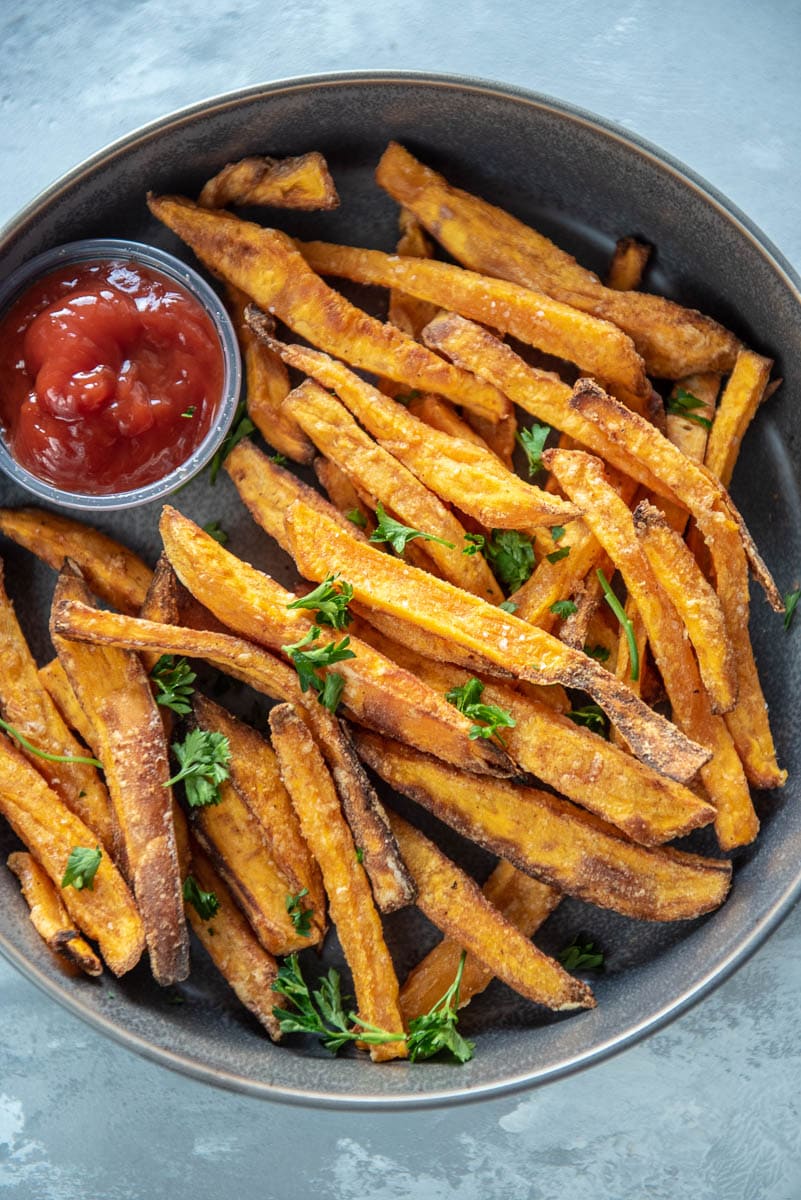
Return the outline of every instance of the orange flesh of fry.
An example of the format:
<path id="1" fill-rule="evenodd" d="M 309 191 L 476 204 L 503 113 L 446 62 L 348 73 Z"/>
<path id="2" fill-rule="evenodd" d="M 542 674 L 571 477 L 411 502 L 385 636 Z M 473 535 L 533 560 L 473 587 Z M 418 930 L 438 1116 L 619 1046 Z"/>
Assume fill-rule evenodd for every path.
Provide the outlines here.
<path id="1" fill-rule="evenodd" d="M 618 240 L 608 270 L 607 287 L 617 291 L 630 291 L 639 289 L 652 247 L 631 237 L 625 237 Z"/>
<path id="2" fill-rule="evenodd" d="M 29 853 L 15 852 L 8 856 L 7 865 L 19 880 L 22 893 L 29 908 L 31 922 L 36 930 L 52 951 L 63 955 L 90 976 L 102 975 L 102 962 L 81 935 L 70 918 L 53 883 L 45 871 Z"/>
<path id="3" fill-rule="evenodd" d="M 259 156 L 248 157 L 227 165 L 205 184 L 198 201 L 201 206 L 213 208 L 229 205 L 261 205 L 313 211 L 337 208 L 339 199 L 324 157 L 318 152 L 311 152 L 300 156 L 277 159 Z"/>
<path id="4" fill-rule="evenodd" d="M 729 486 L 744 435 L 763 399 L 773 364 L 772 360 L 760 356 L 749 350 L 741 350 L 721 398 L 709 435 L 704 463 L 725 487 Z"/>

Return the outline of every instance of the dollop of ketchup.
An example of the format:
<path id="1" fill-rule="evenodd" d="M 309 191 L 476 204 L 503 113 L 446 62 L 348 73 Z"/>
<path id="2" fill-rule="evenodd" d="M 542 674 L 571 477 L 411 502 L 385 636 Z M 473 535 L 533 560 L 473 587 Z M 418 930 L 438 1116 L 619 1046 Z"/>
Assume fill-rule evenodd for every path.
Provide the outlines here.
<path id="1" fill-rule="evenodd" d="M 199 302 L 177 283 L 156 271 L 134 263 L 99 261 L 62 268 L 30 285 L 0 322 L 0 422 L 10 453 L 30 473 L 65 491 L 99 494 L 133 490 L 164 477 L 192 454 L 208 433 L 221 402 L 224 371 L 223 352 L 213 322 Z"/>

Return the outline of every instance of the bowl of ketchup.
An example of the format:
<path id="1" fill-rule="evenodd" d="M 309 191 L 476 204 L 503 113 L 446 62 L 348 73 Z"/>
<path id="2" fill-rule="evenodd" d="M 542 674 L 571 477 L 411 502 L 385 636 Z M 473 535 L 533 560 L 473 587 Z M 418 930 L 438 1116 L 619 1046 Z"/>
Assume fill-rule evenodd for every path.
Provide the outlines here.
<path id="1" fill-rule="evenodd" d="M 200 275 L 175 257 L 155 247 L 118 239 L 92 239 L 57 247 L 25 263 L 0 285 L 0 468 L 41 499 L 78 509 L 120 509 L 159 500 L 187 482 L 207 464 L 229 431 L 237 407 L 242 369 L 235 332 L 221 299 Z"/>

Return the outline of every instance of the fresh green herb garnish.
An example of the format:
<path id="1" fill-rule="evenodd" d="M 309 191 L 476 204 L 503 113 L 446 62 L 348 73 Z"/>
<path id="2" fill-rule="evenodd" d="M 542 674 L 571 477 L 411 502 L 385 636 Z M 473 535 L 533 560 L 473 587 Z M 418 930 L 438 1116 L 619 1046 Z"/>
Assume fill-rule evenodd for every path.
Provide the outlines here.
<path id="1" fill-rule="evenodd" d="M 566 619 L 578 611 L 577 606 L 573 601 L 567 600 L 561 600 L 553 603 L 550 607 L 550 611 L 562 619 Z"/>
<path id="2" fill-rule="evenodd" d="M 671 414 L 678 415 L 707 429 L 711 429 L 712 422 L 709 418 L 701 416 L 693 410 L 706 407 L 705 403 L 690 392 L 678 386 L 674 395 L 667 400 L 666 411 Z"/>
<path id="3" fill-rule="evenodd" d="M 473 724 L 469 732 L 470 740 L 496 738 L 503 745 L 503 737 L 497 732 L 501 728 L 512 728 L 517 723 L 510 713 L 495 705 L 487 705 L 480 702 L 485 686 L 479 679 L 472 677 L 463 685 L 446 692 L 446 700 L 470 719 L 481 724 Z"/>
<path id="4" fill-rule="evenodd" d="M 454 544 L 440 537 L 411 528 L 396 521 L 387 515 L 381 502 L 378 502 L 376 513 L 378 520 L 377 526 L 369 539 L 371 543 L 388 543 L 397 554 L 402 555 L 407 545 L 411 541 L 419 538 L 429 542 L 433 542 L 449 548 L 455 548 Z"/>
<path id="5" fill-rule="evenodd" d="M 348 605 L 353 596 L 353 586 L 347 582 L 339 579 L 339 575 L 331 574 L 312 591 L 288 604 L 287 609 L 294 610 L 303 609 L 316 610 L 315 619 L 320 624 L 342 630 L 351 622 L 352 616 L 348 610 Z"/>
<path id="6" fill-rule="evenodd" d="M 506 600 L 497 605 L 500 609 L 510 614 L 514 614 L 519 606 L 511 600 Z"/>
<path id="7" fill-rule="evenodd" d="M 199 917 L 205 920 L 211 920 L 217 913 L 220 906 L 216 893 L 203 891 L 191 874 L 185 878 L 182 890 L 183 899 L 192 905 Z M 209 933 L 214 932 L 210 928 Z"/>
<path id="8" fill-rule="evenodd" d="M 523 448 L 527 458 L 529 477 L 533 477 L 543 469 L 542 456 L 547 438 L 551 431 L 550 427 L 534 423 L 529 429 L 523 428 L 516 434 L 516 439 Z"/>
<path id="9" fill-rule="evenodd" d="M 270 461 L 275 464 L 281 466 L 285 465 L 288 461 L 287 456 L 279 452 L 277 452 L 270 456 Z"/>
<path id="10" fill-rule="evenodd" d="M 588 935 L 579 933 L 574 938 L 572 942 L 557 954 L 557 958 L 567 970 L 572 971 L 582 968 L 597 970 L 602 970 L 604 966 L 604 954 L 597 947 L 596 943 L 589 939 Z"/>
<path id="11" fill-rule="evenodd" d="M 591 645 L 586 642 L 582 650 L 586 655 L 600 662 L 606 662 L 610 656 L 610 650 L 601 644 Z"/>
<path id="12" fill-rule="evenodd" d="M 554 564 L 570 555 L 571 550 L 571 546 L 564 546 L 550 553 L 545 556 L 548 562 Z"/>
<path id="13" fill-rule="evenodd" d="M 360 847 L 356 847 L 355 852 L 356 861 L 361 864 L 364 858 L 364 850 Z"/>
<path id="14" fill-rule="evenodd" d="M 445 1049 L 460 1063 L 468 1062 L 473 1056 L 474 1043 L 462 1037 L 457 1031 L 459 992 L 467 952 L 462 951 L 454 980 L 440 1000 L 425 1014 L 409 1021 L 408 1047 L 410 1061 L 415 1062 L 432 1057 Z"/>
<path id="15" fill-rule="evenodd" d="M 195 414 L 196 410 L 196 406 L 191 405 L 184 411 L 179 415 L 183 418 L 188 419 L 192 418 Z"/>
<path id="16" fill-rule="evenodd" d="M 77 845 L 71 850 L 61 882 L 61 888 L 71 886 L 77 890 L 87 889 L 93 891 L 93 881 L 102 858 L 102 852 L 98 845 L 94 849 Z"/>
<path id="17" fill-rule="evenodd" d="M 168 708 L 180 715 L 188 714 L 192 709 L 189 701 L 195 690 L 193 685 L 196 680 L 196 674 L 191 668 L 186 658 L 176 658 L 171 654 L 164 654 L 157 661 L 151 672 L 151 678 L 156 685 L 156 702 L 160 705 Z"/>
<path id="18" fill-rule="evenodd" d="M 230 746 L 226 736 L 218 732 L 211 732 L 195 728 L 189 732 L 182 743 L 173 743 L 172 749 L 180 765 L 180 770 L 162 786 L 167 787 L 184 780 L 187 801 L 192 808 L 219 804 L 221 799 L 220 784 L 228 779 L 231 757 Z"/>
<path id="19" fill-rule="evenodd" d="M 365 529 L 367 525 L 367 519 L 364 513 L 358 508 L 354 508 L 345 513 L 346 518 L 358 528 Z"/>
<path id="20" fill-rule="evenodd" d="M 486 544 L 485 554 L 499 582 L 510 592 L 516 591 L 530 576 L 534 568 L 535 562 L 534 548 L 530 538 L 514 530 L 501 530 L 495 529 Z"/>
<path id="21" fill-rule="evenodd" d="M 630 662 L 630 676 L 633 681 L 639 680 L 639 655 L 635 633 L 632 623 L 626 615 L 622 605 L 614 593 L 602 569 L 598 568 L 596 573 L 602 587 L 607 602 L 623 628 L 628 643 Z"/>
<path id="22" fill-rule="evenodd" d="M 555 526 L 550 528 L 550 532 L 552 539 L 557 544 L 565 534 L 565 526 Z"/>
<path id="23" fill-rule="evenodd" d="M 566 716 L 576 724 L 587 728 L 596 733 L 604 735 L 606 731 L 606 718 L 602 709 L 596 704 L 589 704 L 580 708 L 569 711 Z"/>
<path id="24" fill-rule="evenodd" d="M 412 389 L 407 392 L 398 393 L 394 398 L 396 402 L 404 406 L 408 406 L 413 400 L 420 398 L 422 392 L 416 389 Z"/>
<path id="25" fill-rule="evenodd" d="M 229 539 L 228 534 L 221 527 L 218 520 L 214 520 L 206 524 L 202 527 L 205 532 L 221 545 L 225 545 Z"/>
<path id="26" fill-rule="evenodd" d="M 212 458 L 210 465 L 209 481 L 212 486 L 216 484 L 217 477 L 225 459 L 232 449 L 242 440 L 255 431 L 255 426 L 248 416 L 247 411 L 246 401 L 242 400 L 238 405 L 229 432 Z"/>
<path id="27" fill-rule="evenodd" d="M 483 552 L 486 545 L 486 539 L 484 535 L 476 533 L 466 533 L 464 536 L 465 545 L 462 551 L 463 555 L 472 556 L 479 552 Z"/>
<path id="28" fill-rule="evenodd" d="M 47 752 L 35 746 L 14 727 L 0 717 L 0 728 L 6 731 L 10 736 L 31 753 L 48 761 L 60 763 L 66 763 L 87 764 L 102 769 L 102 763 L 95 758 L 87 756 L 58 755 Z"/>
<path id="29" fill-rule="evenodd" d="M 345 678 L 338 672 L 329 671 L 325 676 L 322 689 L 318 694 L 319 703 L 333 714 L 337 711 L 345 684 Z"/>
<path id="30" fill-rule="evenodd" d="M 317 693 L 319 702 L 335 713 L 344 684 L 344 678 L 337 673 L 330 673 L 323 679 L 318 673 L 319 669 L 355 657 L 354 652 L 349 649 L 350 640 L 347 635 L 339 643 L 332 642 L 319 646 L 311 645 L 322 634 L 319 625 L 312 625 L 304 638 L 295 643 L 282 646 L 282 650 L 290 657 L 298 673 L 301 690 L 305 692 L 311 689 Z"/>
<path id="31" fill-rule="evenodd" d="M 309 937 L 311 933 L 311 923 L 313 912 L 313 907 L 303 907 L 300 902 L 308 893 L 308 888 L 304 887 L 296 894 L 287 894 L 285 901 L 286 910 L 297 933 L 303 937 Z"/>
<path id="32" fill-rule="evenodd" d="M 785 630 L 789 630 L 791 626 L 798 603 L 801 598 L 801 587 L 786 594 L 784 598 L 785 605 L 784 624 Z"/>

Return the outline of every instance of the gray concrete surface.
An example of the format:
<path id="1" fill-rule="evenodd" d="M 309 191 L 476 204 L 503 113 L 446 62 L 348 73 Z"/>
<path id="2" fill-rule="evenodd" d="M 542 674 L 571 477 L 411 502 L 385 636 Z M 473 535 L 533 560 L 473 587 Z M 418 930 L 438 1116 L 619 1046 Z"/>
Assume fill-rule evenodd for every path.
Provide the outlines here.
<path id="1" fill-rule="evenodd" d="M 801 1195 L 800 1074 L 801 910 L 797 909 L 750 963 L 696 1009 L 634 1049 L 585 1073 L 520 1096 L 452 1110 L 400 1115 L 320 1113 L 249 1100 L 178 1077 L 109 1043 L 56 1006 L 0 961 L 0 1191 L 24 1200 L 132 1200 L 169 1195 L 173 1200 L 206 1200 L 212 1197 L 355 1200 L 529 1200 L 570 1200 L 578 1195 L 619 1200 L 797 1200 Z M 405 67 L 469 73 L 525 85 L 588 107 L 651 138 L 703 174 L 750 214 L 801 269 L 801 226 L 797 218 L 801 179 L 801 8 L 795 0 L 708 3 L 508 0 L 502 6 L 460 1 L 297 0 L 293 3 L 218 0 L 211 11 L 197 0 L 86 0 L 80 5 L 51 0 L 25 5 L 6 1 L 0 13 L 0 221 L 73 163 L 134 126 L 212 93 L 296 73 L 363 67 Z"/>

